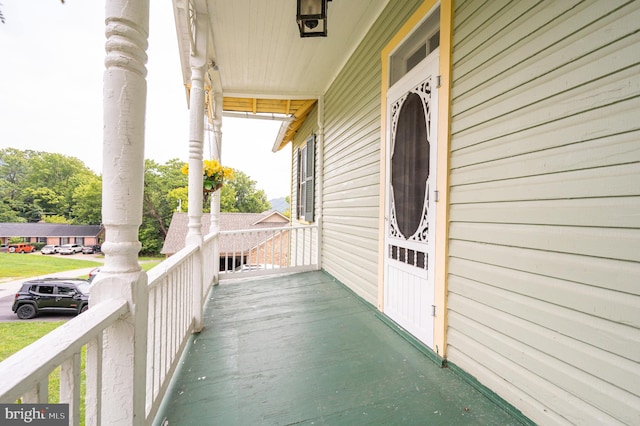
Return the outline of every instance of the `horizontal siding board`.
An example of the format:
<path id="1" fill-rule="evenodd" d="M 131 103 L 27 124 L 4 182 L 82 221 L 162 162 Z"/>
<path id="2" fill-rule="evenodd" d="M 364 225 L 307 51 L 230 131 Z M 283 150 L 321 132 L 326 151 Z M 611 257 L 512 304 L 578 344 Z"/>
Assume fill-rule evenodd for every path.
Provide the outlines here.
<path id="1" fill-rule="evenodd" d="M 456 240 L 450 240 L 450 256 L 505 268 L 517 270 L 554 278 L 608 289 L 635 295 L 640 295 L 640 287 L 637 282 L 640 275 L 640 263 L 597 258 L 586 259 L 580 255 L 545 251 L 508 246 L 501 246 L 475 242 Z M 452 275 L 457 272 L 452 268 Z"/>
<path id="2" fill-rule="evenodd" d="M 450 238 L 454 239 L 515 247 L 543 250 L 562 253 L 580 254 L 580 255 L 640 262 L 640 233 L 640 229 L 593 228 L 583 227 L 571 227 L 531 225 L 486 224 L 452 223 L 450 229 Z"/>
<path id="3" fill-rule="evenodd" d="M 471 20 L 483 9 L 490 6 L 492 0 L 480 0 L 476 1 L 458 0 L 453 3 L 455 20 L 453 24 L 454 26 L 454 36 L 458 37 L 458 42 L 465 37 L 469 35 L 476 26 L 470 24 Z"/>
<path id="4" fill-rule="evenodd" d="M 576 114 L 580 114 L 587 110 L 593 110 L 604 109 L 615 103 L 640 96 L 640 66 L 636 66 L 608 76 L 602 81 L 595 81 L 571 89 L 562 93 L 548 95 L 545 99 L 501 115 L 495 116 L 489 107 L 472 120 L 465 117 L 452 121 L 451 134 L 471 138 L 477 141 L 489 140 L 504 134 L 516 133 L 525 129 L 540 126 L 554 121 L 561 120 Z"/>
<path id="5" fill-rule="evenodd" d="M 556 70 L 541 81 L 536 80 L 490 99 L 480 99 L 465 111 L 458 109 L 455 132 L 497 119 L 519 111 L 526 112 L 544 109 L 545 113 L 540 116 L 544 120 L 550 117 L 566 115 L 565 110 L 571 115 L 583 110 L 572 110 L 565 104 L 564 97 L 565 93 L 570 94 L 571 98 L 585 98 L 604 85 L 604 91 L 611 90 L 612 92 L 601 96 L 600 104 L 608 105 L 621 99 L 638 96 L 638 59 L 636 55 L 640 41 L 640 33 L 635 36 L 624 39 L 624 46 L 614 45 L 600 51 L 604 55 L 596 59 L 586 58 Z M 627 84 L 637 89 L 631 92 L 626 92 L 622 95 L 619 86 Z M 593 97 L 592 107 L 597 107 L 598 97 Z M 612 69 L 619 69 L 623 71 L 611 73 Z M 577 108 L 585 108 L 582 104 Z"/>
<path id="6" fill-rule="evenodd" d="M 364 167 L 363 166 L 357 175 L 351 175 L 346 172 L 334 174 L 333 178 L 326 180 L 331 181 L 330 190 L 325 193 L 325 198 L 329 200 L 338 196 L 342 196 L 346 192 L 355 191 L 359 194 L 363 193 L 364 190 L 367 195 L 374 195 L 379 185 L 379 178 L 374 174 L 366 173 L 371 169 L 375 169 L 377 165 L 371 164 Z"/>
<path id="7" fill-rule="evenodd" d="M 625 14 L 625 9 L 618 13 L 619 17 L 614 28 L 606 27 L 599 22 L 598 28 L 589 28 L 582 37 L 574 35 L 572 40 L 564 40 L 559 44 L 551 46 L 532 61 L 510 68 L 497 79 L 491 79 L 478 86 L 470 86 L 464 97 L 456 96 L 454 103 L 457 116 L 470 110 L 484 108 L 490 106 L 497 111 L 494 115 L 499 115 L 500 109 L 510 105 L 500 100 L 504 99 L 514 102 L 514 109 L 523 107 L 524 102 L 532 103 L 551 93 L 561 93 L 572 87 L 580 86 L 618 70 L 630 67 L 638 63 L 637 44 L 640 34 L 629 32 L 630 23 L 640 19 L 640 9 Z M 558 66 L 568 53 L 562 48 L 571 43 L 572 60 L 562 66 Z M 465 85 L 458 81 L 458 92 Z M 553 6 L 564 5 L 564 2 L 556 2 Z"/>
<path id="8" fill-rule="evenodd" d="M 333 227 L 348 226 L 352 226 L 353 222 L 358 222 L 363 232 L 367 232 L 365 235 L 370 238 L 374 238 L 370 230 L 378 231 L 379 222 L 377 218 L 372 218 L 370 209 L 346 209 L 334 208 L 331 213 L 331 223 Z"/>
<path id="9" fill-rule="evenodd" d="M 541 150 L 608 137 L 615 135 L 624 135 L 628 133 L 637 133 L 640 128 L 637 118 L 640 107 L 640 97 L 610 105 L 604 108 L 588 111 L 557 121 L 546 123 L 538 127 L 528 128 L 518 132 L 501 135 L 490 140 L 480 140 L 464 137 L 458 137 L 452 140 L 451 147 L 454 154 L 451 159 L 451 168 L 455 169 L 469 165 L 476 164 L 531 152 L 535 150 Z M 611 117 L 616 117 L 616 122 L 611 121 Z"/>
<path id="10" fill-rule="evenodd" d="M 456 72 L 457 79 L 461 79 L 466 74 L 474 70 L 473 66 L 485 63 L 503 51 L 508 49 L 522 37 L 529 35 L 537 29 L 540 21 L 535 16 L 535 11 L 540 9 L 540 1 L 519 2 L 503 1 L 493 1 L 482 9 L 482 13 L 478 13 L 479 18 L 484 20 L 483 25 L 474 30 L 472 37 L 468 37 L 463 31 L 459 34 L 454 33 L 454 41 L 456 49 L 452 59 Z M 570 2 L 564 1 L 562 9 L 566 9 Z M 548 16 L 553 16 L 552 12 L 548 12 Z M 529 19 L 524 19 L 525 14 Z M 470 68 L 468 64 L 473 64 Z"/>
<path id="11" fill-rule="evenodd" d="M 638 228 L 640 224 L 640 196 L 635 197 L 567 199 L 541 201 L 537 200 L 516 202 L 456 204 L 450 207 L 450 218 L 451 222 L 522 224 L 530 224 L 572 226 L 587 226 L 625 228 Z"/>
<path id="12" fill-rule="evenodd" d="M 451 326 L 480 341 L 487 346 L 498 349 L 512 360 L 548 381 L 553 381 L 566 391 L 591 404 L 615 412 L 624 412 L 630 418 L 638 396 L 637 364 L 620 358 L 620 364 L 616 364 L 617 359 L 610 354 L 571 339 L 514 316 L 510 315 L 466 297 L 460 297 L 454 292 L 450 297 L 456 299 L 460 307 L 464 309 L 465 316 L 454 316 L 459 322 L 452 321 Z M 583 372 L 596 372 L 599 377 L 593 393 L 586 385 L 588 380 Z M 543 352 L 537 348 L 550 348 Z M 474 321 L 478 317 L 485 321 Z"/>
<path id="13" fill-rule="evenodd" d="M 455 365 L 468 372 L 473 372 L 474 378 L 497 394 L 509 396 L 509 400 L 531 420 L 537 424 L 544 425 L 562 425 L 579 424 L 570 422 L 557 411 L 552 409 L 546 404 L 541 403 L 538 394 L 554 394 L 555 398 L 560 399 L 564 398 L 564 392 L 557 392 L 553 385 L 539 378 L 526 370 L 522 371 L 516 364 L 498 354 L 494 356 L 491 351 L 472 339 L 454 329 L 448 335 L 448 349 L 449 359 L 455 359 Z M 515 381 L 504 380 L 503 376 L 518 377 Z M 469 348 L 471 355 L 466 351 L 459 350 L 462 348 Z M 485 361 L 493 359 L 491 363 L 485 365 Z M 450 344 L 452 339 L 456 344 Z M 574 409 L 575 404 L 569 407 Z M 582 418 L 586 422 L 587 418 Z"/>
<path id="14" fill-rule="evenodd" d="M 486 44 L 475 57 L 475 61 L 469 61 L 462 67 L 456 65 L 454 69 L 454 85 L 452 91 L 453 100 L 463 95 L 480 91 L 487 92 L 486 84 L 498 81 L 505 81 L 504 91 L 517 86 L 518 81 L 509 81 L 510 75 L 526 68 L 528 75 L 527 81 L 546 74 L 559 65 L 565 64 L 589 53 L 592 49 L 611 43 L 628 31 L 636 25 L 624 25 L 625 16 L 634 12 L 637 6 L 633 1 L 583 2 L 573 9 L 573 2 L 556 2 L 544 4 L 540 13 L 529 16 L 515 27 L 512 34 L 503 34 L 502 42 L 510 45 Z M 603 27 L 607 28 L 595 39 L 590 39 L 590 34 L 599 32 Z M 552 56 L 553 62 L 545 62 L 546 56 Z M 454 59 L 459 51 L 456 43 Z M 582 43 L 582 39 L 588 39 L 588 42 Z M 616 21 L 622 19 L 623 25 Z"/>
<path id="15" fill-rule="evenodd" d="M 375 305 L 377 297 L 377 290 L 375 286 L 371 286 L 370 282 L 377 280 L 377 264 L 375 260 L 366 259 L 366 253 L 360 249 L 351 247 L 347 244 L 341 242 L 334 245 L 338 248 L 345 250 L 345 252 L 340 252 L 336 249 L 328 250 L 323 250 L 323 261 L 331 265 L 333 272 L 330 274 L 343 283 L 349 282 L 348 287 L 370 304 Z M 352 257 L 356 257 L 360 254 L 362 255 L 359 261 L 353 262 Z M 351 256 L 344 255 L 347 251 Z"/>
<path id="16" fill-rule="evenodd" d="M 484 265 L 459 259 L 452 259 L 452 263 L 456 268 L 456 275 L 451 276 L 449 282 L 449 292 L 469 298 L 548 329 L 551 334 L 558 333 L 568 338 L 574 339 L 593 349 L 598 348 L 601 357 L 608 362 L 615 364 L 614 369 L 621 368 L 628 374 L 627 379 L 620 379 L 623 384 L 628 379 L 636 381 L 633 373 L 640 361 L 640 330 L 636 327 L 640 321 L 637 311 L 640 296 L 630 296 L 595 287 L 590 287 L 556 279 L 548 280 L 544 277 L 513 270 Z M 622 312 L 617 312 L 618 307 L 614 303 L 621 298 L 628 298 L 619 305 Z M 640 389 L 635 388 L 634 392 L 640 396 Z M 602 296 L 601 302 L 596 298 Z"/>
<path id="17" fill-rule="evenodd" d="M 326 181 L 330 185 L 337 184 L 348 178 L 369 175 L 377 176 L 379 173 L 379 151 L 374 148 L 370 145 L 366 145 L 357 150 L 354 149 L 354 153 L 352 162 L 348 164 L 342 163 L 331 163 L 324 168 Z"/>
<path id="18" fill-rule="evenodd" d="M 362 204 L 363 207 L 368 206 L 379 206 L 379 196 L 377 187 L 373 186 L 363 186 L 361 187 L 353 187 L 340 192 L 334 192 L 326 194 L 325 195 L 324 201 L 326 205 L 325 207 L 330 208 L 329 206 L 346 207 L 350 204 L 342 204 L 349 202 L 342 197 L 348 194 L 352 201 L 361 201 L 368 204 Z M 370 202 L 363 201 L 365 199 L 370 199 L 373 197 L 374 201 Z"/>
<path id="19" fill-rule="evenodd" d="M 363 250 L 367 248 L 367 245 L 377 242 L 377 238 L 375 238 L 375 228 L 361 226 L 357 227 L 342 223 L 336 223 L 332 222 L 331 225 L 327 225 L 325 231 L 327 234 L 336 236 L 339 235 L 342 242 L 347 242 L 355 247 L 361 247 Z"/>
<path id="20" fill-rule="evenodd" d="M 496 16 L 501 15 L 510 2 L 507 0 L 494 0 L 480 4 L 482 2 L 474 2 L 478 6 L 459 16 L 457 15 L 459 7 L 456 10 L 456 20 L 464 19 L 464 25 L 457 25 L 453 34 L 456 47 L 453 58 L 456 68 L 458 65 L 455 60 L 458 55 L 458 51 L 469 52 L 478 47 L 476 38 L 476 34 L 481 33 L 484 28 L 494 28 L 487 24 L 495 22 Z"/>
<path id="21" fill-rule="evenodd" d="M 370 123 L 364 123 L 364 121 L 358 125 L 363 126 L 366 124 L 366 127 L 354 128 L 352 133 L 348 135 L 341 135 L 341 140 L 331 145 L 326 153 L 325 158 L 331 161 L 326 166 L 326 170 L 330 171 L 338 167 L 344 167 L 344 157 L 353 157 L 351 161 L 358 161 L 360 156 L 367 155 L 365 156 L 379 155 L 379 142 L 380 138 L 379 129 L 379 122 L 373 119 Z"/>
<path id="22" fill-rule="evenodd" d="M 453 330 L 449 335 L 452 347 L 468 347 L 474 358 L 485 366 L 493 365 L 493 374 L 529 393 L 530 397 L 545 401 L 545 407 L 560 414 L 569 422 L 575 424 L 623 424 L 608 412 L 613 406 L 632 424 L 637 422 L 635 407 L 624 404 L 631 399 L 620 390 L 601 382 L 602 387 L 595 389 L 595 394 L 603 398 L 594 402 L 585 390 L 591 388 L 590 384 L 583 382 L 581 372 L 566 363 L 551 357 L 531 347 L 516 341 L 508 336 L 495 332 L 468 318 L 451 312 L 449 322 Z M 481 305 L 469 306 L 473 303 L 462 298 L 459 303 L 464 303 L 466 310 L 476 315 L 485 315 Z M 603 394 L 602 388 L 612 391 L 609 395 Z M 541 424 L 546 424 L 548 420 L 541 420 Z"/>
<path id="23" fill-rule="evenodd" d="M 640 3 L 636 1 L 491 2 L 469 0 L 455 4 L 451 115 L 447 357 L 541 424 L 640 424 L 640 186 Z"/>
<path id="24" fill-rule="evenodd" d="M 340 200 L 333 202 L 325 202 L 324 208 L 329 211 L 325 212 L 329 217 L 330 215 L 330 209 L 334 207 L 340 208 L 343 213 L 345 209 L 355 209 L 357 208 L 369 211 L 373 214 L 373 212 L 378 212 L 377 208 L 379 205 L 379 196 L 357 197 L 353 197 L 345 200 Z"/>
<path id="25" fill-rule="evenodd" d="M 640 130 L 619 135 L 525 153 L 456 169 L 451 173 L 456 185 L 491 181 L 564 172 L 636 162 L 640 162 Z M 537 149 L 534 145 L 529 149 Z"/>
<path id="26" fill-rule="evenodd" d="M 631 164 L 557 173 L 546 175 L 454 186 L 454 174 L 451 175 L 452 186 L 451 191 L 452 204 L 465 203 L 475 203 L 561 199 L 604 197 L 615 197 L 636 196 L 640 194 L 640 162 Z"/>

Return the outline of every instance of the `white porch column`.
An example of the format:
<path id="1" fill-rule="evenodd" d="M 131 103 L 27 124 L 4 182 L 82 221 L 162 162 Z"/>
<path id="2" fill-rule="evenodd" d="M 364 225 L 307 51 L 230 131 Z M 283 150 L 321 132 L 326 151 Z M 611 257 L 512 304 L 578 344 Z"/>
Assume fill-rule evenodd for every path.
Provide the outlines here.
<path id="1" fill-rule="evenodd" d="M 106 262 L 92 288 L 90 305 L 116 299 L 128 301 L 130 314 L 105 331 L 102 342 L 103 370 L 102 377 L 87 377 L 88 383 L 102 382 L 102 394 L 98 425 L 145 425 L 146 360 L 148 299 L 147 277 L 138 264 L 138 253 L 141 247 L 138 237 L 138 230 L 142 220 L 144 165 L 144 144 L 146 97 L 146 73 L 149 8 L 149 0 L 106 0 L 106 51 L 103 96 L 104 131 L 103 138 L 103 199 L 102 218 L 106 231 L 106 239 L 102 247 Z M 99 356 L 100 348 L 90 347 L 87 359 L 92 360 Z M 89 376 L 96 370 L 88 367 L 87 372 Z M 94 425 L 97 419 L 93 418 L 88 423 Z"/>
<path id="2" fill-rule="evenodd" d="M 189 198 L 188 201 L 188 232 L 186 238 L 186 244 L 189 245 L 195 244 L 200 245 L 202 242 L 202 234 L 201 223 L 203 203 L 203 148 L 204 126 L 204 66 L 191 65 L 190 110 L 189 162 L 188 189 Z"/>
<path id="3" fill-rule="evenodd" d="M 214 142 L 212 155 L 214 159 L 221 161 L 221 155 L 222 133 L 221 129 L 222 123 L 222 107 L 223 97 L 219 92 L 214 95 L 215 102 L 215 115 L 213 124 L 214 128 Z M 217 190 L 211 200 L 210 219 L 210 232 L 218 233 L 220 230 L 220 206 L 221 190 Z M 213 264 L 214 270 L 214 285 L 219 284 L 220 259 L 219 240 L 220 242 L 219 236 L 214 243 L 214 260 Z"/>
<path id="4" fill-rule="evenodd" d="M 188 209 L 188 232 L 186 238 L 186 245 L 197 245 L 201 247 L 203 242 L 202 227 L 203 185 L 203 150 L 205 107 L 204 77 L 206 60 L 206 39 L 207 17 L 198 13 L 196 19 L 196 37 L 195 42 L 196 50 L 191 52 L 190 64 L 191 68 L 190 109 L 189 162 L 188 191 L 189 196 Z M 202 297 L 204 281 L 202 272 L 203 262 L 202 250 L 198 250 L 193 272 L 193 292 L 194 332 L 202 331 L 203 323 L 203 308 Z"/>
<path id="5" fill-rule="evenodd" d="M 324 188 L 324 152 L 325 138 L 324 95 L 318 96 L 318 114 L 317 118 L 318 132 L 318 136 L 316 146 L 316 160 L 317 164 L 314 178 L 317 188 L 318 193 L 317 212 L 316 220 L 317 224 L 317 263 L 319 268 L 322 269 L 322 259 L 323 255 L 322 251 L 323 237 L 323 210 Z"/>

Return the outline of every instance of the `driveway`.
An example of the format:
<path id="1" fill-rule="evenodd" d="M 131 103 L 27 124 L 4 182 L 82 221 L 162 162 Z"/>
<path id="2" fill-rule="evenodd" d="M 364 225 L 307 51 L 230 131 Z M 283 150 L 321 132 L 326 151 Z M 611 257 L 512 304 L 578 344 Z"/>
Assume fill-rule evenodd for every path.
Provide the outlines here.
<path id="1" fill-rule="evenodd" d="M 77 277 L 87 275 L 94 267 L 78 269 L 31 277 L 18 280 L 0 283 L 0 322 L 25 321 L 18 319 L 11 309 L 15 295 L 21 286 L 23 282 L 31 279 L 45 277 Z M 66 321 L 73 317 L 73 315 L 66 314 L 41 314 L 30 321 Z M 65 255 L 64 258 L 73 258 L 85 260 L 90 260 L 98 262 L 103 262 L 105 258 L 92 255 L 88 255 L 76 254 L 74 255 Z M 33 255 L 41 255 L 35 253 Z"/>

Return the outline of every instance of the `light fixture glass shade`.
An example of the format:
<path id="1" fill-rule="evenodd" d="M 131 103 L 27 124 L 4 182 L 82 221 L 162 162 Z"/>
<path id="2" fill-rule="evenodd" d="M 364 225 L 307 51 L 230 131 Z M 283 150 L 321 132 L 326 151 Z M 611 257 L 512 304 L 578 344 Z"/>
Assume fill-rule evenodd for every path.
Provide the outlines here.
<path id="1" fill-rule="evenodd" d="M 327 36 L 327 0 L 297 0 L 297 21 L 301 37 L 310 37 Z"/>

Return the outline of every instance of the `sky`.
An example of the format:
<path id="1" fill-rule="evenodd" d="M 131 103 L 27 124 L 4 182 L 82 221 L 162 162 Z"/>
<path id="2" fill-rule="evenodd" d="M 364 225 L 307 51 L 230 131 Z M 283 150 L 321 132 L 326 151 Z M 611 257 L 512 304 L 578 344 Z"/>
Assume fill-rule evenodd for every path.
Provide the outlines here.
<path id="1" fill-rule="evenodd" d="M 102 174 L 102 82 L 104 70 L 104 0 L 65 0 L 64 4 L 57 0 L 0 0 L 0 7 L 6 20 L 4 24 L 0 23 L 0 149 L 11 148 L 59 153 L 77 158 L 98 174 Z M 148 59 L 145 157 L 162 164 L 173 158 L 188 161 L 189 118 L 180 63 L 171 1 L 151 2 Z M 291 146 L 273 154 L 272 149 L 280 125 L 279 121 L 255 120 L 224 117 L 222 127 L 222 164 L 245 172 L 257 183 L 256 187 L 265 191 L 269 200 L 290 195 Z M 210 154 L 205 136 L 204 154 L 207 159 Z"/>

